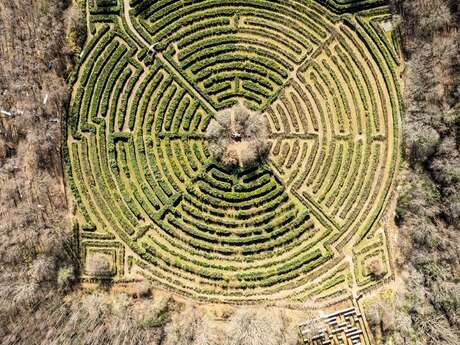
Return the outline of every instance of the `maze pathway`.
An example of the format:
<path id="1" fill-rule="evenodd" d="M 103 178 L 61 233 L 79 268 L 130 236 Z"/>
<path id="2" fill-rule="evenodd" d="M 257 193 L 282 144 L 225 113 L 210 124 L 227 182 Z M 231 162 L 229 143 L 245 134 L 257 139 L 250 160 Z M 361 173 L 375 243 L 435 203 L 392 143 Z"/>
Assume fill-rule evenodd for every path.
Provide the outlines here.
<path id="1" fill-rule="evenodd" d="M 384 31 L 381 24 L 391 18 L 381 1 L 230 0 L 88 0 L 81 3 L 89 34 L 72 77 L 73 89 L 67 129 L 66 159 L 69 183 L 75 207 L 74 221 L 82 264 L 82 279 L 89 281 L 104 279 L 127 281 L 144 277 L 165 289 L 202 300 L 240 303 L 284 299 L 330 304 L 369 291 L 393 277 L 386 230 L 379 221 L 391 192 L 398 162 L 401 101 L 399 90 L 399 61 L 393 33 Z M 255 167 L 229 171 L 215 162 L 207 147 L 206 128 L 216 113 L 240 102 L 265 117 L 269 125 L 271 151 L 265 163 Z M 87 263 L 102 253 L 110 262 L 110 270 L 97 276 L 86 270 Z M 385 273 L 377 280 L 367 268 L 370 260 L 378 260 Z"/>

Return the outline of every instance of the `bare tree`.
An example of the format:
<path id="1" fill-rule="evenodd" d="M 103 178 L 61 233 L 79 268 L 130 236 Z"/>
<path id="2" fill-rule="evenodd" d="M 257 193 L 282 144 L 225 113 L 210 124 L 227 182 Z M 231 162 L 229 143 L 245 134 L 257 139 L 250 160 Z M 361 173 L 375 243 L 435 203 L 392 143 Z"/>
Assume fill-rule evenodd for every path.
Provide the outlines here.
<path id="1" fill-rule="evenodd" d="M 298 336 L 297 327 L 293 327 L 283 312 L 273 309 L 265 308 L 263 309 L 256 309 L 250 310 L 240 309 L 231 317 L 230 322 L 227 328 L 227 337 L 225 345 L 293 345 L 298 343 Z"/>
<path id="2" fill-rule="evenodd" d="M 385 272 L 381 262 L 379 259 L 372 259 L 368 264 L 366 268 L 367 268 L 367 270 L 372 277 L 373 278 L 378 280 L 384 276 Z"/>
<path id="3" fill-rule="evenodd" d="M 209 141 L 209 148 L 215 159 L 225 166 L 230 167 L 234 167 L 238 166 L 243 167 L 251 166 L 257 162 L 263 160 L 268 153 L 269 149 L 269 145 L 267 141 L 268 135 L 267 123 L 262 114 L 251 111 L 242 105 L 238 105 L 230 109 L 225 110 L 217 114 L 215 119 L 211 120 L 207 130 L 207 134 Z"/>

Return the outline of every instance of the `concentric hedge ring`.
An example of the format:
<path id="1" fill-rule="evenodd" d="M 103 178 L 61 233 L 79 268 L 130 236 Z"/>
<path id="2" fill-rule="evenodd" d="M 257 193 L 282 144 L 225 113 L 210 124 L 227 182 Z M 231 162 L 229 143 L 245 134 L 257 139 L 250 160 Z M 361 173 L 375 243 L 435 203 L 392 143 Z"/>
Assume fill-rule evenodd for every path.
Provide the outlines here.
<path id="1" fill-rule="evenodd" d="M 122 280 L 143 275 L 164 287 L 203 299 L 231 301 L 289 298 L 331 299 L 359 284 L 344 256 L 354 246 L 382 247 L 383 264 L 389 266 L 385 242 L 375 234 L 375 225 L 393 182 L 398 153 L 399 99 L 395 52 L 377 23 L 388 15 L 382 10 L 365 13 L 361 16 L 336 15 L 315 2 L 262 0 L 208 0 L 106 1 L 92 0 L 85 7 L 90 35 L 81 55 L 81 64 L 76 72 L 68 143 L 69 179 L 77 207 L 76 216 L 83 260 L 91 260 L 91 253 L 100 251 L 113 256 L 115 270 L 105 276 Z M 206 127 L 218 111 L 234 106 L 238 101 L 267 117 L 270 128 L 271 152 L 265 165 L 230 172 L 214 162 L 207 148 Z"/>

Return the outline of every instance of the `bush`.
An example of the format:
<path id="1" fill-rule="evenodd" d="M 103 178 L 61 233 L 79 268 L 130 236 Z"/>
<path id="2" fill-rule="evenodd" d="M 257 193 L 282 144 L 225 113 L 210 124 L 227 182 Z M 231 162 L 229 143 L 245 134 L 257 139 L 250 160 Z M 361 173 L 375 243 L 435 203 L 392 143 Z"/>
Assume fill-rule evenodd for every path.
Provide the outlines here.
<path id="1" fill-rule="evenodd" d="M 73 267 L 69 266 L 63 266 L 65 267 L 61 267 L 58 271 L 57 278 L 58 287 L 63 290 L 67 290 L 71 285 L 75 278 L 75 273 Z"/>
<path id="2" fill-rule="evenodd" d="M 385 274 L 384 267 L 383 267 L 381 262 L 377 259 L 373 259 L 373 260 L 369 262 L 368 266 L 366 268 L 367 272 L 369 272 L 369 273 L 373 279 L 378 280 Z"/>

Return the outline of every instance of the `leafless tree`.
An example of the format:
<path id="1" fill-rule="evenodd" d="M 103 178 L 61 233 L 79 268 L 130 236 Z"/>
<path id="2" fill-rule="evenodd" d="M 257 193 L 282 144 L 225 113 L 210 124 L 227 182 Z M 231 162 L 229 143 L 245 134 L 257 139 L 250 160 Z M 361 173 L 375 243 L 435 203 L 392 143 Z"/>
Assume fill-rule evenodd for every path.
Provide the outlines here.
<path id="1" fill-rule="evenodd" d="M 264 159 L 269 150 L 267 124 L 263 115 L 249 110 L 242 105 L 238 105 L 230 109 L 225 110 L 217 114 L 215 119 L 211 120 L 207 130 L 207 134 L 209 141 L 209 147 L 213 157 L 225 166 L 230 167 L 246 167 Z"/>

